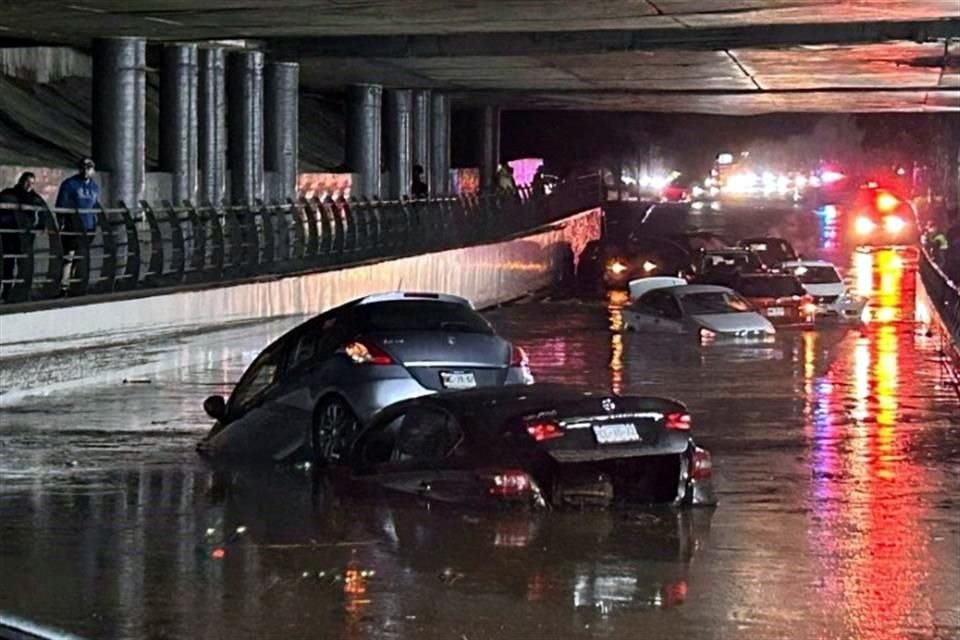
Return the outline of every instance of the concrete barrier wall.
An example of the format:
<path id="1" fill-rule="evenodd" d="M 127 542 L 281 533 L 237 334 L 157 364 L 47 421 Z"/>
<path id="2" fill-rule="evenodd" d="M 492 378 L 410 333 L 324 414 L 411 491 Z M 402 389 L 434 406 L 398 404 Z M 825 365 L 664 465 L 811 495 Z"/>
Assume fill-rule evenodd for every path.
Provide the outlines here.
<path id="1" fill-rule="evenodd" d="M 105 358 L 77 357 L 77 352 L 89 352 L 176 335 L 223 329 L 246 323 L 291 318 L 291 326 L 305 317 L 374 292 L 397 290 L 446 292 L 467 297 L 480 309 L 508 301 L 550 285 L 561 273 L 568 270 L 573 255 L 578 255 L 589 240 L 599 237 L 602 212 L 593 209 L 525 236 L 495 243 L 310 274 L 259 280 L 231 286 L 196 289 L 143 297 L 0 315 L 0 406 L 23 396 L 111 378 L 111 369 L 122 370 L 122 358 L 108 359 L 117 365 L 104 365 Z"/>

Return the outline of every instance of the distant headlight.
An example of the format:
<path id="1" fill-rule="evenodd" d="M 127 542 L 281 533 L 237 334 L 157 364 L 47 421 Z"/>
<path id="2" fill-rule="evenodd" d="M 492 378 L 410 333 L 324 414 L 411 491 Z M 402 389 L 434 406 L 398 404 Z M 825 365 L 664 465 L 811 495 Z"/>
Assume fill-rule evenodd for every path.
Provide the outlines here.
<path id="1" fill-rule="evenodd" d="M 861 216 L 855 220 L 855 229 L 858 234 L 862 235 L 866 235 L 870 233 L 875 229 L 876 225 L 869 217 Z"/>
<path id="2" fill-rule="evenodd" d="M 644 261 L 643 268 L 644 272 L 649 273 L 657 269 L 657 264 L 649 261 Z"/>
<path id="3" fill-rule="evenodd" d="M 884 227 L 886 231 L 895 234 L 900 232 L 905 228 L 906 224 L 904 220 L 897 216 L 888 216 L 884 218 Z"/>
<path id="4" fill-rule="evenodd" d="M 628 266 L 619 260 L 614 260 L 607 264 L 607 270 L 616 275 L 620 275 L 628 270 Z"/>

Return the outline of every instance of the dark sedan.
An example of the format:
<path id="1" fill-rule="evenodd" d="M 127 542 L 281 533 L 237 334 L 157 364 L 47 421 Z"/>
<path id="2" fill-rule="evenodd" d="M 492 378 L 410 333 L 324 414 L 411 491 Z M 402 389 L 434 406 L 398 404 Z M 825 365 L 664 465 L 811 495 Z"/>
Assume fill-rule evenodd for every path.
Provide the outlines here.
<path id="1" fill-rule="evenodd" d="M 690 417 L 683 404 L 669 399 L 584 392 L 554 385 L 535 385 L 439 394 L 400 403 L 384 410 L 359 435 L 347 456 L 341 459 L 353 483 L 375 491 L 388 490 L 435 501 L 477 507 L 513 506 L 527 508 L 608 506 L 612 503 L 710 505 L 716 502 L 712 487 L 710 453 L 696 446 L 690 435 Z"/>
<path id="2" fill-rule="evenodd" d="M 392 403 L 443 390 L 533 382 L 523 350 L 498 336 L 486 320 L 463 298 L 443 294 L 398 292 L 372 295 L 331 310 L 305 322 L 267 347 L 246 370 L 227 402 L 219 395 L 208 398 L 203 407 L 218 422 L 197 449 L 204 455 L 280 460 L 307 457 L 318 462 L 339 456 L 345 446 L 378 410 Z"/>

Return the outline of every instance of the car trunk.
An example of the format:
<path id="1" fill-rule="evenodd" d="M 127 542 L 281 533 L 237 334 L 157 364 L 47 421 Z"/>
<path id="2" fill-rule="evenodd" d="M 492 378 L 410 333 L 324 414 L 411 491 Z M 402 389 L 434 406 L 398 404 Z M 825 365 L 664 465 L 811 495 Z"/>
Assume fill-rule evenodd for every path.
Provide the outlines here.
<path id="1" fill-rule="evenodd" d="M 546 466 L 547 484 L 544 488 L 550 492 L 554 506 L 603 507 L 615 502 L 626 502 L 638 504 L 670 503 L 677 497 L 681 471 L 681 461 L 689 445 L 689 431 L 665 428 L 665 413 L 670 410 L 665 406 L 662 410 L 633 411 L 566 420 L 561 423 L 564 435 L 541 441 L 540 446 L 552 461 Z"/>
<path id="2" fill-rule="evenodd" d="M 400 333 L 379 333 L 371 335 L 383 349 L 399 364 L 405 367 L 420 385 L 432 390 L 461 389 L 504 384 L 508 373 L 510 354 L 510 345 L 500 337 L 492 334 L 461 332 L 433 331 L 406 332 Z"/>
<path id="3" fill-rule="evenodd" d="M 748 298 L 749 302 L 765 317 L 772 323 L 777 324 L 793 324 L 805 321 L 802 312 L 802 300 L 791 298 L 765 298 Z"/>
<path id="4" fill-rule="evenodd" d="M 551 503 L 558 508 L 606 507 L 614 503 L 638 504 L 670 504 L 680 495 L 680 485 L 683 462 L 681 454 L 669 454 L 632 457 L 558 464 L 554 469 L 549 487 Z"/>

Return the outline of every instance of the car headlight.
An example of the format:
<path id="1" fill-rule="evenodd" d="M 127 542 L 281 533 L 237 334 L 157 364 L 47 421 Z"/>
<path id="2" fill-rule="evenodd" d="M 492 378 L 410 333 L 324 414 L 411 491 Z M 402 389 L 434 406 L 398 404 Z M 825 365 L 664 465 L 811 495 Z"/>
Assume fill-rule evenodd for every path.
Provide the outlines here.
<path id="1" fill-rule="evenodd" d="M 628 266 L 623 262 L 619 260 L 613 260 L 607 264 L 607 270 L 616 275 L 620 275 L 628 270 Z"/>
<path id="2" fill-rule="evenodd" d="M 884 227 L 886 231 L 895 234 L 901 232 L 906 227 L 906 223 L 900 216 L 888 216 L 884 218 Z"/>
<path id="3" fill-rule="evenodd" d="M 861 235 L 866 235 L 870 233 L 875 229 L 876 225 L 871 219 L 865 216 L 859 216 L 855 222 L 855 231 Z"/>

